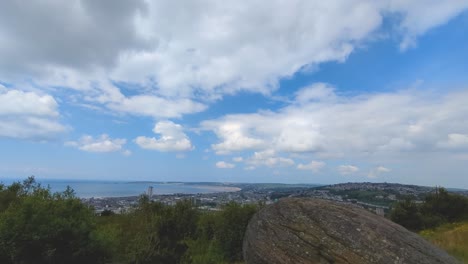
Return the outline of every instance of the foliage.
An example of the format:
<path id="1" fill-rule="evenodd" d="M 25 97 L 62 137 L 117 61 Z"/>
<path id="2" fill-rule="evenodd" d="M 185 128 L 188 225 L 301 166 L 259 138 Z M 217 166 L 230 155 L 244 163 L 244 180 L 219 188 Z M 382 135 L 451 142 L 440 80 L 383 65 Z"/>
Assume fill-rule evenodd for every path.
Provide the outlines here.
<path id="1" fill-rule="evenodd" d="M 468 221 L 453 224 L 449 224 L 443 225 L 435 229 L 430 229 L 421 231 L 420 235 L 447 251 L 450 254 L 457 258 L 464 263 L 468 263 Z"/>
<path id="2" fill-rule="evenodd" d="M 435 192 L 431 194 L 426 197 L 425 202 L 422 206 L 421 210 L 423 215 L 427 215 L 434 214 L 442 218 L 448 222 L 459 221 L 464 219 L 468 219 L 468 198 L 460 195 L 450 193 L 442 188 L 436 188 Z"/>
<path id="3" fill-rule="evenodd" d="M 232 261 L 237 261 L 242 259 L 242 245 L 245 231 L 250 219 L 256 211 L 256 207 L 252 206 L 242 206 L 236 203 L 228 203 L 220 213 L 215 226 L 214 238 L 219 242 L 220 247 L 224 253 L 227 260 Z"/>
<path id="4" fill-rule="evenodd" d="M 121 259 L 129 263 L 179 263 L 187 248 L 184 242 L 184 240 L 193 236 L 196 229 L 196 224 L 198 217 L 198 211 L 192 207 L 189 201 L 183 201 L 172 207 L 156 202 L 149 202 L 147 198 L 142 198 L 138 207 L 133 213 L 130 213 L 120 219 L 119 225 L 125 232 L 120 232 L 121 250 L 122 254 Z"/>
<path id="5" fill-rule="evenodd" d="M 415 202 L 408 198 L 403 201 L 396 203 L 391 212 L 390 216 L 393 221 L 405 227 L 410 230 L 416 230 L 420 229 L 423 224 L 422 221 L 422 216 L 419 207 Z"/>
<path id="6" fill-rule="evenodd" d="M 116 214 L 112 211 L 107 209 L 103 211 L 102 211 L 100 215 L 103 216 L 109 216 L 114 215 Z"/>
<path id="7" fill-rule="evenodd" d="M 110 211 L 105 211 L 99 215 L 94 215 L 93 209 L 86 206 L 74 196 L 74 191 L 70 188 L 60 193 L 51 193 L 49 189 L 41 187 L 33 178 L 29 178 L 22 183 L 15 183 L 7 187 L 0 184 L 0 263 L 135 263 L 139 264 L 150 263 L 217 263 L 230 263 L 242 261 L 242 244 L 246 227 L 250 219 L 257 210 L 257 206 L 232 203 L 226 205 L 219 211 L 200 211 L 188 201 L 180 201 L 174 206 L 150 201 L 147 196 L 142 196 L 137 207 L 124 214 L 115 214 Z"/>
<path id="8" fill-rule="evenodd" d="M 257 206 L 253 205 L 242 205 L 232 202 L 227 204 L 218 212 L 206 212 L 200 216 L 197 226 L 197 234 L 196 239 L 187 242 L 189 248 L 185 260 L 188 263 L 230 263 L 242 260 L 242 245 L 246 228 L 250 219 L 257 210 Z"/>
<path id="9" fill-rule="evenodd" d="M 434 192 L 427 195 L 424 202 L 420 204 L 418 204 L 408 198 L 395 204 L 393 208 L 390 216 L 393 221 L 413 231 L 418 231 L 425 229 L 434 228 L 443 224 L 457 221 L 468 220 L 468 198 L 460 195 L 447 192 L 444 188 L 436 188 Z"/>
<path id="10" fill-rule="evenodd" d="M 34 178 L 30 177 L 22 183 L 15 183 L 8 187 L 0 189 L 0 257 L 1 263 L 97 263 L 104 262 L 107 256 L 101 242 L 95 235 L 95 224 L 93 211 L 74 197 L 73 191 L 69 188 L 61 193 L 51 193 L 48 188 L 44 188 L 35 182 Z"/>
<path id="11" fill-rule="evenodd" d="M 194 240 L 190 240 L 186 241 L 188 248 L 183 260 L 182 263 L 203 264 L 218 264 L 229 263 L 225 259 L 224 254 L 217 241 L 213 240 L 208 240 L 201 238 Z"/>

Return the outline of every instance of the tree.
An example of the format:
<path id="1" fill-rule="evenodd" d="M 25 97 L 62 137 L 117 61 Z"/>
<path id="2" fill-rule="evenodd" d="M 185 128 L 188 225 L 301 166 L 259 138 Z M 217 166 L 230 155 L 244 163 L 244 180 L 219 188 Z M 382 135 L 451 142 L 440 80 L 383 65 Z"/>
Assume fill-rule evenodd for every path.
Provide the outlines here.
<path id="1" fill-rule="evenodd" d="M 95 226 L 93 211 L 81 203 L 81 201 L 75 198 L 72 191 L 69 187 L 65 193 L 51 193 L 49 189 L 43 188 L 35 182 L 34 178 L 29 178 L 22 183 L 16 183 L 0 191 L 2 210 L 0 214 L 0 258 L 3 263 L 99 263 L 105 261 L 107 256 L 100 245 L 100 241 L 94 238 Z"/>
<path id="2" fill-rule="evenodd" d="M 410 230 L 417 231 L 422 228 L 422 216 L 419 208 L 417 204 L 409 198 L 406 199 L 397 203 L 393 208 L 390 215 L 391 220 L 401 225 Z"/>
<path id="3" fill-rule="evenodd" d="M 198 218 L 198 211 L 193 207 L 189 201 L 183 201 L 179 202 L 174 206 L 169 206 L 156 202 L 151 202 L 143 196 L 136 211 L 129 216 L 123 228 L 128 232 L 123 233 L 121 240 L 129 242 L 123 247 L 124 253 L 123 259 L 130 263 L 180 263 L 187 249 L 186 241 L 195 237 L 196 225 Z"/>
<path id="4" fill-rule="evenodd" d="M 182 263 L 192 263 L 196 264 L 200 263 L 229 263 L 242 261 L 242 247 L 245 231 L 249 221 L 258 208 L 254 205 L 241 205 L 234 202 L 230 202 L 223 207 L 221 211 L 213 212 L 205 212 L 200 215 L 197 227 L 196 239 L 187 241 L 188 249 Z"/>
<path id="5" fill-rule="evenodd" d="M 435 215 L 443 219 L 448 222 L 460 221 L 461 220 L 468 219 L 468 198 L 462 196 L 457 194 L 450 193 L 443 188 L 437 187 L 434 192 L 426 196 L 425 201 L 421 208 L 422 212 L 426 215 Z"/>
<path id="6" fill-rule="evenodd" d="M 418 231 L 423 229 L 434 228 L 448 222 L 460 221 L 468 219 L 468 198 L 462 196 L 457 194 L 450 193 L 443 188 L 439 187 L 425 197 L 425 201 L 421 204 L 417 204 L 409 198 L 406 199 L 395 204 L 391 213 L 391 219 L 395 222 L 413 231 Z"/>

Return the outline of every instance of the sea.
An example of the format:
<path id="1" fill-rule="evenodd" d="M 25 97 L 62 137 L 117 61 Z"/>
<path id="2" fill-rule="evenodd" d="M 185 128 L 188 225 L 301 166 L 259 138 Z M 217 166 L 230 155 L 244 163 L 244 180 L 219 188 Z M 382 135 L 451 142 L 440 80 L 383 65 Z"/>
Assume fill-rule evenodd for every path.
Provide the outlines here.
<path id="1" fill-rule="evenodd" d="M 148 187 L 152 186 L 154 195 L 172 194 L 179 193 L 186 194 L 207 193 L 224 192 L 237 191 L 241 189 L 235 187 L 200 183 L 176 183 L 172 182 L 168 183 L 160 182 L 136 181 L 135 182 L 123 181 L 103 181 L 81 180 L 69 180 L 47 179 L 35 179 L 44 187 L 49 187 L 52 192 L 62 192 L 69 186 L 74 190 L 77 197 L 82 198 L 86 198 L 121 197 L 138 196 L 145 193 L 148 189 Z M 15 179 L 0 179 L 0 182 L 6 185 L 8 185 L 19 180 Z"/>

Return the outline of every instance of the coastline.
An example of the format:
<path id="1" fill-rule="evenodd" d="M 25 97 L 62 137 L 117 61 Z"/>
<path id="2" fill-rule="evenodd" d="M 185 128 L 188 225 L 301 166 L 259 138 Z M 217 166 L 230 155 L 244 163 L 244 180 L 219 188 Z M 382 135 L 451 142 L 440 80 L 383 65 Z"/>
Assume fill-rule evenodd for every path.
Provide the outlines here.
<path id="1" fill-rule="evenodd" d="M 242 190 L 241 188 L 237 187 L 229 186 L 225 187 L 221 186 L 192 186 L 193 188 L 207 190 L 209 191 L 205 192 L 184 192 L 162 193 L 153 193 L 153 197 L 163 196 L 189 196 L 204 195 L 224 193 L 229 193 L 238 192 Z M 116 196 L 95 196 L 83 197 L 77 196 L 77 198 L 87 200 L 92 199 L 90 198 L 97 199 L 139 199 L 137 198 L 146 193 L 142 191 L 142 193 L 138 195 Z"/>
<path id="2" fill-rule="evenodd" d="M 153 186 L 153 195 L 193 194 L 191 195 L 201 194 L 227 192 L 236 192 L 242 189 L 235 186 L 220 183 L 194 182 L 187 183 L 183 182 L 167 182 L 145 181 L 138 182 L 136 181 L 131 182 L 127 181 L 94 181 L 70 179 L 61 180 L 55 179 L 54 180 L 37 178 L 36 181 L 45 187 L 49 187 L 51 192 L 63 192 L 69 185 L 74 191 L 77 198 L 83 199 L 96 198 L 94 199 L 133 197 L 138 197 L 142 194 L 146 193 L 149 187 Z M 22 180 L 16 179 L 7 179 L 3 178 L 0 182 L 7 186 L 15 182 L 22 182 Z"/>

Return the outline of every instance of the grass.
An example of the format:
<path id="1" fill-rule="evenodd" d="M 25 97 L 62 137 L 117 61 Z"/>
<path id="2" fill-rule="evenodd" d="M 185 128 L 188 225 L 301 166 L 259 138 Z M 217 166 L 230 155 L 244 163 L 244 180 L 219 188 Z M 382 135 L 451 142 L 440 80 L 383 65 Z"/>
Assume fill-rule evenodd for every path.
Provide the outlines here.
<path id="1" fill-rule="evenodd" d="M 456 223 L 444 225 L 439 227 L 435 229 L 421 231 L 420 234 L 422 236 L 446 251 L 453 256 L 464 263 L 468 263 L 468 221 L 466 222 Z"/>

